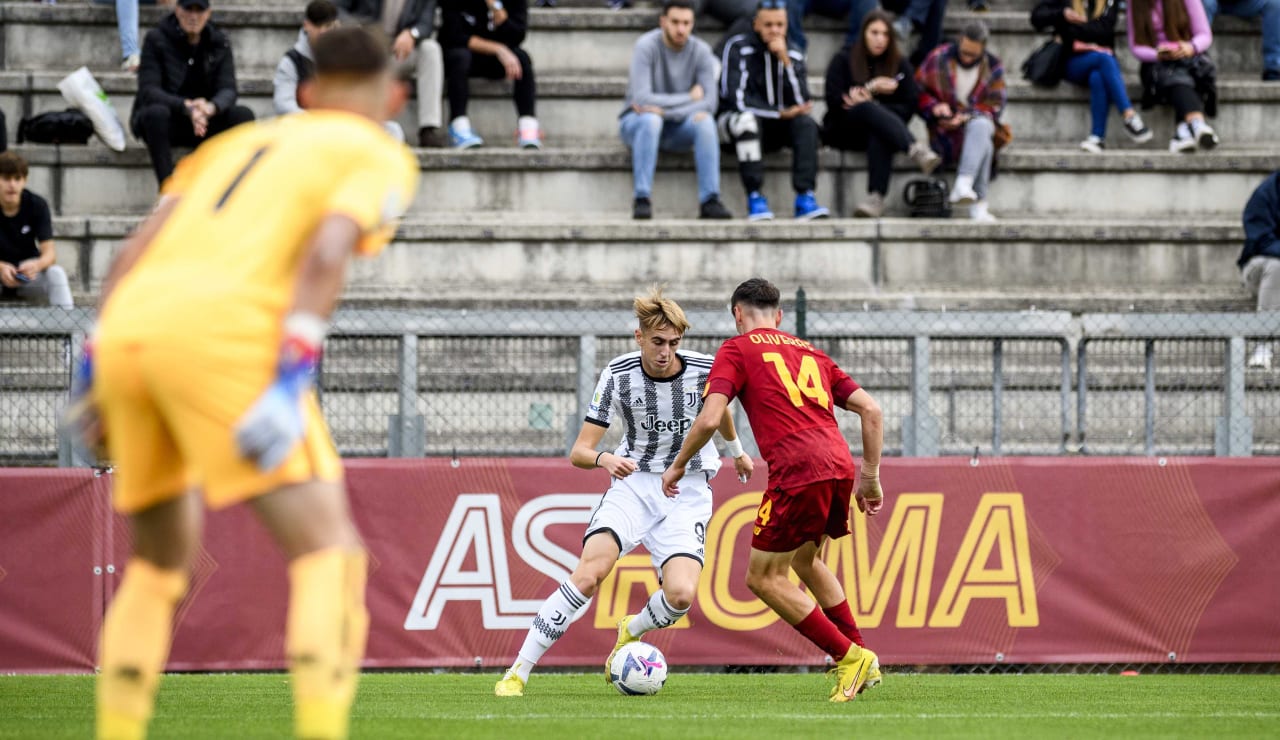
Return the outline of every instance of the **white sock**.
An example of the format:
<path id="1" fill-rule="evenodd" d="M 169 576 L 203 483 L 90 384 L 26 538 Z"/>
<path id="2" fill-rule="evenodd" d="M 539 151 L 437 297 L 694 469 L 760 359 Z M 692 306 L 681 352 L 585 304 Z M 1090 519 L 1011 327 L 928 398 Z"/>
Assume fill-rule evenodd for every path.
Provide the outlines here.
<path id="1" fill-rule="evenodd" d="M 460 133 L 470 132 L 472 127 L 468 117 L 464 115 L 456 118 L 451 122 L 451 127 Z"/>
<path id="2" fill-rule="evenodd" d="M 957 192 L 969 191 L 973 191 L 974 178 L 969 175 L 959 175 L 956 177 L 954 190 Z"/>
<path id="3" fill-rule="evenodd" d="M 652 595 L 644 609 L 633 619 L 628 623 L 628 630 L 632 636 L 638 637 L 651 630 L 669 627 L 674 624 L 687 613 L 688 609 L 678 610 L 671 606 L 665 597 L 663 591 L 659 590 Z"/>
<path id="4" fill-rule="evenodd" d="M 544 601 L 538 612 L 518 654 L 518 660 L 511 668 L 523 681 L 527 681 L 532 670 L 539 660 L 566 631 L 576 613 L 587 606 L 589 599 L 578 590 L 571 581 L 566 581 L 560 585 L 556 591 Z"/>
<path id="5" fill-rule="evenodd" d="M 520 116 L 517 121 L 517 131 L 535 130 L 539 128 L 539 125 L 537 119 L 531 116 Z"/>

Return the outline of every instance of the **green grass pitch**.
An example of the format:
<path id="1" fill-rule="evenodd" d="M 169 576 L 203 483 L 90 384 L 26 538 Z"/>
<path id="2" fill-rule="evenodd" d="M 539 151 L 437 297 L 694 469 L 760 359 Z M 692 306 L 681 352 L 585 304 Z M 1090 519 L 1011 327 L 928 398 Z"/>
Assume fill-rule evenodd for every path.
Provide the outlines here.
<path id="1" fill-rule="evenodd" d="M 822 674 L 673 674 L 659 696 L 622 697 L 597 674 L 535 674 L 523 698 L 494 698 L 491 691 L 498 674 L 375 673 L 364 676 L 353 716 L 353 738 L 485 738 L 579 740 L 598 738 L 734 738 L 770 740 L 774 738 L 1061 738 L 1280 737 L 1280 676 L 1250 675 L 982 675 L 886 674 L 885 683 L 850 704 L 827 703 L 828 684 Z M 290 728 L 290 696 L 287 676 L 280 674 L 166 675 L 152 726 L 152 738 L 287 738 Z M 0 676 L 0 738 L 90 738 L 94 683 L 91 676 Z"/>

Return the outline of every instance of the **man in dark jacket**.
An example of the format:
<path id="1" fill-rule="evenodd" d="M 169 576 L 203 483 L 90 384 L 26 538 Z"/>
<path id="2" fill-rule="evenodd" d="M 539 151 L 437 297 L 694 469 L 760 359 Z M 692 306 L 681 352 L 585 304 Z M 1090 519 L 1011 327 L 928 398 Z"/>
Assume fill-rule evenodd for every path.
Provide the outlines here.
<path id="1" fill-rule="evenodd" d="M 1266 178 L 1253 193 L 1243 211 L 1245 242 L 1237 264 L 1241 268 L 1244 285 L 1257 297 L 1257 311 L 1280 311 L 1280 171 L 1276 171 Z M 1270 345 L 1264 343 L 1256 346 L 1248 362 L 1250 367 L 1271 368 L 1273 351 Z"/>
<path id="2" fill-rule="evenodd" d="M 449 136 L 453 148 L 467 149 L 483 145 L 483 140 L 474 132 L 467 114 L 469 99 L 469 77 L 504 79 L 513 82 L 513 97 L 517 113 L 516 142 L 521 149 L 539 149 L 542 145 L 541 131 L 536 116 L 536 85 L 531 58 L 521 46 L 528 28 L 528 0 L 442 0 L 441 44 L 444 50 L 450 112 Z"/>
<path id="3" fill-rule="evenodd" d="M 788 145 L 792 150 L 792 184 L 796 193 L 795 218 L 807 220 L 829 216 L 829 211 L 818 204 L 814 195 L 818 167 L 819 125 L 810 115 L 813 105 L 809 95 L 803 54 L 788 45 L 786 8 L 783 0 L 760 0 L 750 31 L 731 34 L 723 43 L 718 124 L 722 142 L 732 145 L 736 151 L 741 179 L 747 192 L 748 220 L 768 220 L 774 218 L 762 190 L 764 174 L 763 152 L 774 151 Z"/>
<path id="4" fill-rule="evenodd" d="M 433 39 L 437 0 L 334 0 L 344 21 L 352 18 L 357 22 L 381 26 L 392 39 L 392 53 L 397 64 L 414 68 L 417 92 L 418 142 L 421 147 L 444 147 L 447 140 L 442 127 L 442 100 L 444 88 L 444 65 L 440 43 Z"/>
<path id="5" fill-rule="evenodd" d="M 210 22 L 211 10 L 208 0 L 179 0 L 173 12 L 165 17 L 145 36 L 138 76 L 138 89 L 131 116 L 133 134 L 147 145 L 158 182 L 162 183 L 174 170 L 172 146 L 196 146 L 208 138 L 254 118 L 250 109 L 237 104 L 236 82 L 231 45 L 227 35 Z"/>

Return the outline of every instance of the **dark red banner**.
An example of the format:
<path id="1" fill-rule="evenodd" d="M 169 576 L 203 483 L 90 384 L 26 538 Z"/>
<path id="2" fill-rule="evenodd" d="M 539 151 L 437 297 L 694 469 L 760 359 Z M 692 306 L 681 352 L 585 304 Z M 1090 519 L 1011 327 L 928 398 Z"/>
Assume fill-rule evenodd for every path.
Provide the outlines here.
<path id="1" fill-rule="evenodd" d="M 889 498 L 879 517 L 855 517 L 855 534 L 828 546 L 825 558 L 844 583 L 864 635 L 886 664 L 1070 662 L 1219 662 L 1280 661 L 1280 461 L 1269 459 L 1015 459 L 969 463 L 968 459 L 886 460 L 882 476 Z M 511 661 L 541 600 L 572 571 L 584 526 L 608 481 L 600 471 L 578 471 L 563 460 L 463 460 L 456 467 L 447 460 L 351 461 L 348 471 L 353 508 L 372 555 L 368 600 L 373 619 L 366 665 L 381 667 L 503 667 Z M 0 474 L 0 671 L 91 670 L 102 611 L 128 556 L 127 526 L 106 507 L 108 482 L 85 471 L 9 470 Z M 179 614 L 171 670 L 281 668 L 287 585 L 282 557 L 250 513 L 242 507 L 207 516 L 204 547 Z M 706 537 L 707 565 L 694 608 L 679 625 L 647 636 L 677 664 L 818 664 L 823 656 L 751 595 L 743 581 L 763 469 L 752 486 L 725 474 L 713 481 L 717 506 Z M 612 646 L 617 618 L 637 611 L 658 581 L 647 553 L 625 556 L 568 633 L 543 660 L 543 665 L 597 665 Z"/>

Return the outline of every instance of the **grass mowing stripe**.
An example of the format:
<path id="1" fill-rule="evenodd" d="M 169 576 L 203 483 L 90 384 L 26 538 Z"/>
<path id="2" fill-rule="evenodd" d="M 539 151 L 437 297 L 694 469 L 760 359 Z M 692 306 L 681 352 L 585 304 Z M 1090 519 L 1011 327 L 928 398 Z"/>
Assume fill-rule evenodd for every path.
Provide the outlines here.
<path id="1" fill-rule="evenodd" d="M 884 684 L 850 704 L 834 705 L 825 700 L 829 687 L 822 674 L 673 674 L 664 690 L 655 697 L 623 697 L 599 680 L 599 674 L 535 674 L 524 698 L 495 698 L 491 693 L 498 674 L 375 673 L 364 676 L 352 723 L 353 738 L 509 738 L 558 740 L 598 737 L 652 739 L 656 734 L 692 738 L 759 737 L 811 739 L 829 733 L 874 733 L 887 737 L 971 738 L 1162 737 L 1276 737 L 1280 732 L 1280 676 L 1162 675 L 1124 677 L 1099 675 L 993 676 L 887 674 Z M 252 739 L 289 736 L 290 695 L 287 677 L 279 674 L 166 675 L 152 728 L 152 737 Z M 91 676 L 0 676 L 0 738 L 76 738 L 90 735 L 94 681 Z"/>

